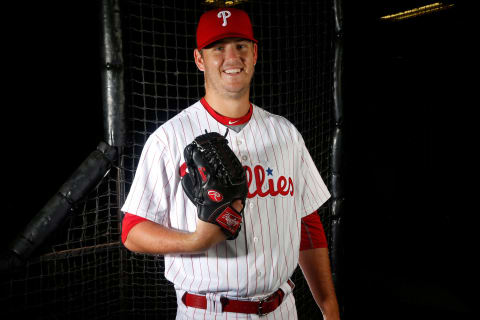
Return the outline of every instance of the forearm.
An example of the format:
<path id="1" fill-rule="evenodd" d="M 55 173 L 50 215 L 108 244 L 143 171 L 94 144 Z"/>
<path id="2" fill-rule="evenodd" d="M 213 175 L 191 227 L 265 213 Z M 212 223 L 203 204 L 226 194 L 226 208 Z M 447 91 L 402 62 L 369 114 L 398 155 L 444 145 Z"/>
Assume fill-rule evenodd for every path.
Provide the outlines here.
<path id="1" fill-rule="evenodd" d="M 170 229 L 164 226 L 142 218 L 143 221 L 139 223 L 135 222 L 134 227 L 128 227 L 121 232 L 129 232 L 124 242 L 124 246 L 131 251 L 154 254 L 196 253 L 204 251 L 218 243 L 226 240 L 226 236 L 218 225 L 210 223 L 197 219 L 197 223 L 195 232 L 189 232 Z M 244 208 L 241 200 L 237 200 L 231 205 L 239 212 Z M 122 233 L 122 241 L 125 239 Z M 126 217 L 130 214 L 126 213 Z"/>
<path id="2" fill-rule="evenodd" d="M 317 248 L 313 249 L 300 251 L 299 263 L 314 298 L 317 304 L 321 310 L 326 320 L 339 320 L 339 309 L 334 287 L 331 272 L 327 248 Z"/>
<path id="3" fill-rule="evenodd" d="M 193 233 L 170 229 L 162 225 L 149 221 L 144 221 L 134 226 L 130 231 L 124 244 L 129 250 L 142 253 L 159 254 L 192 253 L 204 251 L 215 244 L 225 239 L 219 228 L 211 224 L 198 221 L 197 226 L 197 231 Z"/>

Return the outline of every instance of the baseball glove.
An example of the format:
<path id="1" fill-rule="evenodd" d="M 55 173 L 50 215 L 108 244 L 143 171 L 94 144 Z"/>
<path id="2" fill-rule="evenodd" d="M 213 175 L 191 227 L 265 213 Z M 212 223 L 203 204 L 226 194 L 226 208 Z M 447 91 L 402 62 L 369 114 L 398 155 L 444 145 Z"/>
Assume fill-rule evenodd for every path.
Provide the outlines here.
<path id="1" fill-rule="evenodd" d="M 228 130 L 224 137 L 215 132 L 206 133 L 195 138 L 193 142 L 185 147 L 184 154 L 187 171 L 182 178 L 182 186 L 187 196 L 197 206 L 197 213 L 200 220 L 218 225 L 227 236 L 228 240 L 236 239 L 241 228 L 243 209 L 240 213 L 232 207 L 232 203 L 237 199 L 241 200 L 244 206 L 248 191 L 245 170 L 236 156 L 229 146 L 226 137 Z"/>

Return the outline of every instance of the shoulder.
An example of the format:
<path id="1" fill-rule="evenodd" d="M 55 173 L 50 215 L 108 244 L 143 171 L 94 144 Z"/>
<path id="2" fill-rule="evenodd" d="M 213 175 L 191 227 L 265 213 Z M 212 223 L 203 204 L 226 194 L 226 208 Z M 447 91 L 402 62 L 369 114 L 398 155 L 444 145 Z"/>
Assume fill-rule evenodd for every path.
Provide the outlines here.
<path id="1" fill-rule="evenodd" d="M 283 116 L 276 114 L 270 112 L 253 104 L 254 108 L 254 117 L 260 121 L 264 121 L 265 125 L 272 126 L 275 128 L 279 128 L 283 132 L 291 137 L 295 142 L 299 142 L 304 141 L 300 133 L 293 123 L 289 120 Z"/>
<path id="2" fill-rule="evenodd" d="M 149 138 L 153 140 L 157 140 L 161 143 L 168 145 L 175 142 L 180 131 L 184 131 L 185 127 L 190 125 L 189 123 L 190 119 L 197 117 L 199 113 L 203 112 L 203 108 L 198 100 L 197 102 L 184 109 L 179 113 L 161 125 L 153 132 Z"/>

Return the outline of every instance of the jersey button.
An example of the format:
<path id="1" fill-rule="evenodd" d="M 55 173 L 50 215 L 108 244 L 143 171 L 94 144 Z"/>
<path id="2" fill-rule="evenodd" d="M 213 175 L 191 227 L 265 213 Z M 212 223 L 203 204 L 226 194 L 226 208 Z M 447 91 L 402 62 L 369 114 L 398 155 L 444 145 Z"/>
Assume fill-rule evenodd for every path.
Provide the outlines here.
<path id="1" fill-rule="evenodd" d="M 248 160 L 248 157 L 245 155 L 244 155 L 240 158 L 244 161 Z"/>
<path id="2" fill-rule="evenodd" d="M 254 203 L 250 203 L 249 205 L 251 209 L 252 208 L 254 207 Z"/>
<path id="3" fill-rule="evenodd" d="M 258 237 L 254 237 L 253 240 L 255 242 L 259 241 L 258 240 Z"/>

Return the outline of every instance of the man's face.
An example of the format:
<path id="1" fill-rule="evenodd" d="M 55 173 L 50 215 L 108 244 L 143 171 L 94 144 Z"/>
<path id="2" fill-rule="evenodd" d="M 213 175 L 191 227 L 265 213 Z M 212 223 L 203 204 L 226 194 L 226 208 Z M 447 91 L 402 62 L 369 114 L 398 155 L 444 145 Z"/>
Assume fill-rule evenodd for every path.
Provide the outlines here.
<path id="1" fill-rule="evenodd" d="M 210 90 L 214 91 L 218 94 L 228 97 L 239 97 L 249 92 L 250 83 L 254 73 L 254 69 L 257 59 L 257 45 L 251 41 L 235 38 L 227 38 L 214 43 L 203 49 L 201 53 L 195 48 L 195 61 L 199 70 L 204 71 L 206 92 L 209 94 Z"/>

